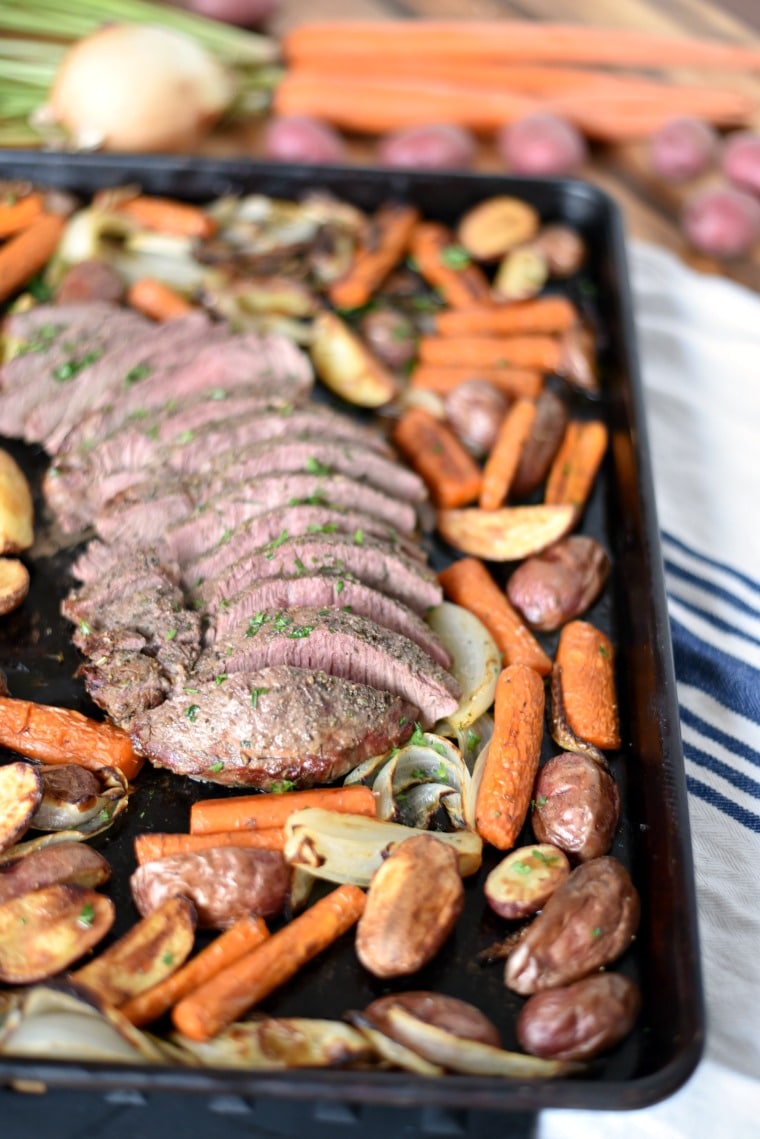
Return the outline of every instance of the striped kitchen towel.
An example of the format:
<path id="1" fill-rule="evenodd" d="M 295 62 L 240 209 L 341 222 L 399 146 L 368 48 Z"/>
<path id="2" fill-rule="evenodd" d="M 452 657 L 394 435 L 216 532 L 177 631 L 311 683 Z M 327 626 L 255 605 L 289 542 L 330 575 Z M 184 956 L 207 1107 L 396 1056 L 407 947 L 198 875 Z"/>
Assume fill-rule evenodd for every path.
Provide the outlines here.
<path id="1" fill-rule="evenodd" d="M 545 1112 L 539 1123 L 539 1139 L 700 1139 L 703 1135 L 749 1139 L 760 1134 L 760 686 L 760 297 L 730 282 L 695 273 L 662 249 L 634 242 L 629 252 L 677 680 L 694 853 L 708 1026 L 705 1056 L 688 1084 L 663 1103 L 631 1113 Z"/>

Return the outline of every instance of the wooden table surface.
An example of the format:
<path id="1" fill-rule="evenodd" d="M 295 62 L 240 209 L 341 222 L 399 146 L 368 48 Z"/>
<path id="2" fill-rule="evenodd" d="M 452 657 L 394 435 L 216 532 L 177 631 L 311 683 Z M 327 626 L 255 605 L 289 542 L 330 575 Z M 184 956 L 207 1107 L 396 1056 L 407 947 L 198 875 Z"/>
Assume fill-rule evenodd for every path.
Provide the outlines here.
<path id="1" fill-rule="evenodd" d="M 594 24 L 625 29 L 640 29 L 662 34 L 679 33 L 737 43 L 760 43 L 760 0 L 316 0 L 314 0 L 283 0 L 279 14 L 268 26 L 275 34 L 301 23 L 323 19 L 433 18 L 462 19 L 529 19 Z M 645 145 L 629 144 L 618 147 L 595 147 L 583 175 L 610 193 L 623 208 L 629 234 L 671 248 L 696 268 L 725 275 L 760 291 L 760 245 L 752 258 L 724 265 L 690 253 L 679 233 L 678 218 L 684 192 L 664 186 L 649 172 Z M 749 77 L 709 72 L 709 83 L 723 84 L 756 95 L 760 109 L 760 75 Z M 254 153 L 260 150 L 260 134 L 254 127 L 231 141 L 223 138 L 213 143 L 217 153 L 228 153 L 231 147 Z M 484 143 L 479 150 L 478 165 L 483 170 L 503 169 L 492 149 Z M 350 156 L 357 161 L 372 161 L 373 147 L 367 143 L 351 143 Z M 678 79 L 698 83 L 701 76 L 679 71 Z M 754 125 L 760 130 L 760 110 Z"/>

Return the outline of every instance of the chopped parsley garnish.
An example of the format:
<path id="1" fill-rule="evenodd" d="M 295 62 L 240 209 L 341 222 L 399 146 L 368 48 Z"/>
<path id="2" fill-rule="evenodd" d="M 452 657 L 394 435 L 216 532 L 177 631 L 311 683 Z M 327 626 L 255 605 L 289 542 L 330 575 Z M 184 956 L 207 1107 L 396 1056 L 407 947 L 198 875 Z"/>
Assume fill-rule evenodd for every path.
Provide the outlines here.
<path id="1" fill-rule="evenodd" d="M 82 908 L 77 918 L 77 921 L 80 925 L 88 928 L 93 926 L 95 918 L 95 911 L 92 903 L 86 903 Z"/>
<path id="2" fill-rule="evenodd" d="M 216 687 L 220 686 L 223 682 L 227 680 L 229 674 L 225 673 L 221 673 L 214 677 L 214 683 Z"/>
<path id="3" fill-rule="evenodd" d="M 251 637 L 255 635 L 269 619 L 267 613 L 263 611 L 259 611 L 249 619 L 248 626 L 245 633 L 245 637 Z"/>
<path id="4" fill-rule="evenodd" d="M 337 532 L 338 529 L 337 524 L 331 523 L 327 523 L 322 525 L 313 524 L 308 526 L 306 531 L 308 534 L 319 533 L 331 534 Z"/>
<path id="5" fill-rule="evenodd" d="M 100 359 L 102 352 L 98 350 L 93 350 L 80 357 L 72 357 L 68 360 L 53 370 L 52 375 L 53 379 L 58 382 L 66 382 L 74 377 L 84 369 L 95 363 Z"/>
<path id="6" fill-rule="evenodd" d="M 280 534 L 265 545 L 262 549 L 268 553 L 276 549 L 288 540 L 289 534 L 287 529 L 283 529 Z"/>
<path id="7" fill-rule="evenodd" d="M 177 628 L 172 628 L 167 631 L 166 638 L 169 642 L 175 639 L 178 633 Z"/>
<path id="8" fill-rule="evenodd" d="M 178 445 L 185 445 L 193 441 L 196 436 L 194 430 L 186 430 L 178 437 L 177 442 Z"/>
<path id="9" fill-rule="evenodd" d="M 443 761 L 441 761 L 433 774 L 435 779 L 448 784 L 448 779 L 447 777 L 448 773 L 446 765 Z"/>
<path id="10" fill-rule="evenodd" d="M 200 710 L 200 706 L 197 704 L 192 704 L 186 708 L 185 713 L 186 718 L 191 722 L 195 722 L 197 720 Z"/>
<path id="11" fill-rule="evenodd" d="M 354 532 L 353 539 L 354 544 L 358 545 L 362 545 L 364 541 L 364 531 L 360 528 Z"/>
<path id="12" fill-rule="evenodd" d="M 251 705 L 255 710 L 258 706 L 259 697 L 269 691 L 269 687 L 258 687 L 251 690 Z"/>
<path id="13" fill-rule="evenodd" d="M 227 392 L 222 388 L 216 387 L 209 390 L 208 395 L 208 399 L 219 401 L 227 399 Z"/>
<path id="14" fill-rule="evenodd" d="M 224 765 L 222 761 L 218 761 L 209 766 L 209 771 L 213 773 L 217 773 L 224 769 Z"/>
<path id="15" fill-rule="evenodd" d="M 306 459 L 305 468 L 308 473 L 320 476 L 325 476 L 331 474 L 331 468 L 323 464 L 313 457 L 310 457 Z"/>
<path id="16" fill-rule="evenodd" d="M 79 623 L 79 631 L 84 635 L 89 635 L 92 633 L 92 629 L 88 622 L 82 619 Z"/>
<path id="17" fill-rule="evenodd" d="M 441 262 L 448 267 L 454 269 L 463 269 L 471 264 L 471 259 L 469 254 L 463 246 L 457 244 L 453 244 L 445 247 L 441 252 L 440 257 Z"/>
<path id="18" fill-rule="evenodd" d="M 597 926 L 592 929 L 591 933 L 591 937 L 594 939 L 601 937 L 602 933 L 602 929 Z"/>
<path id="19" fill-rule="evenodd" d="M 290 639 L 300 639 L 308 637 L 313 632 L 313 626 L 303 625 L 295 625 L 287 631 L 286 636 Z"/>
<path id="20" fill-rule="evenodd" d="M 137 383 L 151 374 L 152 368 L 149 364 L 144 363 L 135 366 L 127 372 L 124 382 L 127 387 L 130 387 Z"/>
<path id="21" fill-rule="evenodd" d="M 532 856 L 538 861 L 547 866 L 551 866 L 557 862 L 557 856 L 548 856 L 538 849 L 533 849 L 531 852 Z"/>
<path id="22" fill-rule="evenodd" d="M 283 794 L 294 790 L 296 786 L 295 782 L 288 780 L 282 780 L 272 785 L 269 792 L 276 794 Z"/>
<path id="23" fill-rule="evenodd" d="M 466 743 L 466 750 L 470 751 L 474 751 L 478 746 L 481 741 L 481 736 L 473 730 L 471 729 L 467 732 Z"/>
<path id="24" fill-rule="evenodd" d="M 175 955 L 168 951 L 163 954 L 161 959 L 163 964 L 169 966 L 174 964 L 175 960 Z"/>
<path id="25" fill-rule="evenodd" d="M 340 594 L 345 587 L 345 583 L 342 579 L 338 579 L 335 584 L 335 593 Z"/>
<path id="26" fill-rule="evenodd" d="M 514 860 L 510 865 L 512 870 L 521 875 L 529 875 L 531 872 L 531 867 L 526 863 L 521 860 Z"/>

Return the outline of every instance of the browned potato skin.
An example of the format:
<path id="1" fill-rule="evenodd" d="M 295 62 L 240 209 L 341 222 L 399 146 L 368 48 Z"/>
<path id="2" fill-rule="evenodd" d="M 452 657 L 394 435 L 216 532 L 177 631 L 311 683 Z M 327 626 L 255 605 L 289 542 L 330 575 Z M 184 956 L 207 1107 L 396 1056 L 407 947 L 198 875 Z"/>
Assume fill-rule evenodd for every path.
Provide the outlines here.
<path id="1" fill-rule="evenodd" d="M 425 991 L 408 991 L 379 998 L 366 1007 L 363 1014 L 378 1030 L 393 1037 L 393 1032 L 388 1023 L 387 1014 L 390 1009 L 401 1008 L 425 1023 L 439 1028 L 463 1039 L 476 1041 L 501 1048 L 501 1039 L 499 1031 L 480 1010 L 466 1002 L 454 997 L 438 993 Z"/>
<path id="2" fill-rule="evenodd" d="M 570 620 L 582 614 L 596 599 L 602 591 L 610 571 L 610 560 L 605 550 L 595 539 L 584 535 L 569 535 L 541 553 L 526 560 L 514 571 L 507 585 L 507 594 L 510 601 L 531 628 L 545 632 L 554 631 Z"/>
<path id="3" fill-rule="evenodd" d="M 0 616 L 4 616 L 18 608 L 27 597 L 30 586 L 30 579 L 29 572 L 23 562 L 14 558 L 0 558 Z"/>
<path id="4" fill-rule="evenodd" d="M 557 224 L 543 227 L 531 244 L 542 252 L 547 261 L 550 275 L 555 278 L 567 278 L 578 272 L 586 258 L 585 244 L 580 234 L 569 226 Z"/>
<path id="5" fill-rule="evenodd" d="M 416 356 L 416 331 L 411 321 L 403 314 L 388 306 L 373 309 L 362 318 L 359 328 L 363 338 L 374 355 L 384 364 L 393 370 L 402 369 Z"/>
<path id="6" fill-rule="evenodd" d="M 491 384 L 481 380 L 473 379 L 461 383 L 445 398 L 444 407 L 448 422 L 459 439 L 472 454 L 481 457 L 489 453 L 495 442 L 498 432 L 509 406 L 508 398 Z"/>
<path id="7" fill-rule="evenodd" d="M 112 872 L 109 863 L 100 853 L 84 843 L 72 841 L 49 845 L 0 865 L 0 905 L 29 892 L 57 884 L 70 884 L 94 888 L 108 881 Z"/>
<path id="8" fill-rule="evenodd" d="M 563 885 L 556 890 L 508 959 L 505 968 L 505 983 L 510 990 L 525 995 L 568 984 L 587 976 L 618 958 L 629 945 L 637 929 L 640 915 L 640 899 L 627 871 L 618 860 L 610 856 L 604 856 L 579 865 Z"/>
<path id="9" fill-rule="evenodd" d="M 629 979 L 616 973 L 598 973 L 569 985 L 537 993 L 529 998 L 520 1013 L 516 1026 L 517 1040 L 525 1052 L 547 1059 L 582 1060 L 592 1059 L 621 1041 L 632 1029 L 640 1008 L 640 996 L 637 986 Z"/>
<path id="10" fill-rule="evenodd" d="M 379 978 L 403 976 L 416 972 L 435 956 L 451 932 L 463 908 L 464 892 L 455 852 L 430 834 L 413 836 L 401 842 L 376 871 L 369 886 L 365 908 L 357 926 L 356 951 L 362 966 Z"/>
<path id="11" fill-rule="evenodd" d="M 180 894 L 190 899 L 196 908 L 199 928 L 226 929 L 241 917 L 256 916 L 268 917 L 283 910 L 290 888 L 291 872 L 281 853 L 228 847 L 176 855 L 143 864 L 131 875 L 130 884 L 134 901 L 141 915 L 146 916 L 170 897 Z"/>
<path id="12" fill-rule="evenodd" d="M 516 473 L 510 491 L 510 498 L 517 499 L 529 495 L 543 482 L 561 442 L 566 428 L 569 416 L 568 411 L 563 401 L 555 392 L 547 388 L 541 394 L 536 403 L 536 413 L 532 429 L 523 449 Z"/>
<path id="13" fill-rule="evenodd" d="M 103 301 L 118 303 L 123 300 L 126 292 L 125 284 L 115 269 L 105 261 L 93 258 L 76 263 L 68 269 L 57 288 L 55 298 L 57 303 L 64 304 L 91 301 Z"/>
<path id="14" fill-rule="evenodd" d="M 620 816 L 620 799 L 617 786 L 611 775 L 596 761 L 584 754 L 564 752 L 551 758 L 539 771 L 534 790 L 531 824 L 536 837 L 541 842 L 553 844 L 578 861 L 588 861 L 605 854 L 610 850 Z"/>

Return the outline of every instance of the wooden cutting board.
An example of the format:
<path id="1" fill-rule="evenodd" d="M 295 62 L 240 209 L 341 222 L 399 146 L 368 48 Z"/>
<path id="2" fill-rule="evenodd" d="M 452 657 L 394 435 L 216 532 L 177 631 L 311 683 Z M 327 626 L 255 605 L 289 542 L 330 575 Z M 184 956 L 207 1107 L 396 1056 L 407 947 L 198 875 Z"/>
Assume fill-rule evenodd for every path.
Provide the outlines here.
<path id="1" fill-rule="evenodd" d="M 493 19 L 512 18 L 594 24 L 623 29 L 645 30 L 660 34 L 680 33 L 730 42 L 760 44 L 760 0 L 552 0 L 401 0 L 283 0 L 278 18 L 268 25 L 275 34 L 299 24 L 323 19 L 436 18 L 459 19 Z M 616 147 L 595 147 L 583 175 L 611 194 L 623 209 L 629 235 L 667 246 L 700 270 L 722 274 L 760 291 L 760 245 L 752 258 L 723 265 L 692 253 L 681 238 L 678 222 L 684 191 L 671 189 L 653 177 L 648 166 L 646 145 L 628 145 Z M 215 139 L 209 146 L 209 153 L 261 153 L 261 129 L 252 127 Z M 757 96 L 759 110 L 755 125 L 760 130 L 760 76 L 745 77 L 710 71 L 710 83 L 729 86 Z M 482 145 L 478 158 L 479 169 L 496 171 L 503 169 L 491 146 Z M 350 148 L 352 160 L 373 162 L 374 146 L 366 141 L 352 141 Z M 700 82 L 699 74 L 680 72 L 673 76 L 687 82 Z"/>

